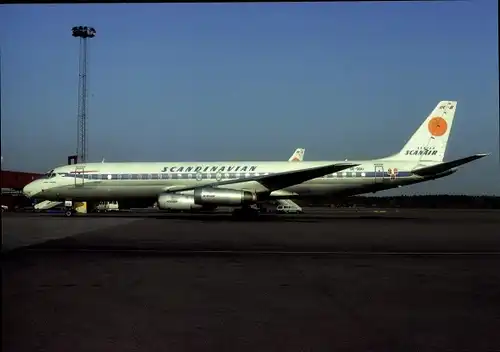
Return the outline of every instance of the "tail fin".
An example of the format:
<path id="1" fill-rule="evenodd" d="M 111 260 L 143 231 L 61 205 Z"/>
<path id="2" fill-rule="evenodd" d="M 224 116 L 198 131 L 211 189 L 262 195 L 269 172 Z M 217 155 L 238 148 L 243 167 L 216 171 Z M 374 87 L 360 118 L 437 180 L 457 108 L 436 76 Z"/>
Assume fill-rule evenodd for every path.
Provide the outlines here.
<path id="1" fill-rule="evenodd" d="M 305 153 L 305 149 L 303 148 L 297 148 L 288 161 L 292 162 L 293 161 L 303 161 L 303 158 Z"/>
<path id="2" fill-rule="evenodd" d="M 414 160 L 418 162 L 442 162 L 444 158 L 455 114 L 457 103 L 456 101 L 440 101 L 431 113 L 417 130 L 399 153 L 390 158 L 395 159 Z"/>

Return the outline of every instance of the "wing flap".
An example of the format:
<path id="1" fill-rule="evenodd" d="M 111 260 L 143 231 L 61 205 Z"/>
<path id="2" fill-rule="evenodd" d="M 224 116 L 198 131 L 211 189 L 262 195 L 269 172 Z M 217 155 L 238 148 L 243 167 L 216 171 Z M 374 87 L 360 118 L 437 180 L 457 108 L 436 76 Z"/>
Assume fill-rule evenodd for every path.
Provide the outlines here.
<path id="1" fill-rule="evenodd" d="M 192 190 L 200 188 L 217 187 L 229 185 L 233 185 L 241 183 L 254 181 L 259 183 L 269 191 L 277 190 L 301 183 L 315 178 L 320 177 L 359 165 L 360 164 L 346 163 L 336 163 L 318 167 L 294 170 L 271 174 L 269 175 L 263 175 L 216 182 L 197 186 L 181 187 L 176 187 L 165 190 L 168 192 L 180 192 Z"/>

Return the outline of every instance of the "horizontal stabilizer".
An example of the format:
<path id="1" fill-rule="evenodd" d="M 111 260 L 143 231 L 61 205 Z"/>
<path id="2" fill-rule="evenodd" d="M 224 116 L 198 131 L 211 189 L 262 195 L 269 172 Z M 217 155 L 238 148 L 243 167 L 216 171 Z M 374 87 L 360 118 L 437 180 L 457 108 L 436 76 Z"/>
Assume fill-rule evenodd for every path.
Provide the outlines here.
<path id="1" fill-rule="evenodd" d="M 412 171 L 412 173 L 421 176 L 426 176 L 439 174 L 450 170 L 457 167 L 489 155 L 490 154 L 476 154 L 471 156 L 447 162 L 441 163 L 436 165 L 420 168 Z"/>

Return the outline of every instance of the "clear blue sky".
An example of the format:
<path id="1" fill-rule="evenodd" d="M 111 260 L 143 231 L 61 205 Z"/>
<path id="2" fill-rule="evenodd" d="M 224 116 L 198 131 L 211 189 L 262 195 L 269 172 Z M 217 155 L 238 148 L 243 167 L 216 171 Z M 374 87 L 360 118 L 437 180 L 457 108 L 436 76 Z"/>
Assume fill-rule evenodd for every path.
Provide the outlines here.
<path id="1" fill-rule="evenodd" d="M 71 36 L 71 26 L 88 25 L 96 28 L 97 36 L 90 42 L 89 83 L 89 154 L 91 160 L 127 161 L 286 160 L 296 147 L 306 147 L 306 160 L 330 160 L 380 157 L 398 151 L 439 100 L 459 100 L 458 109 L 446 158 L 460 157 L 479 152 L 493 152 L 492 156 L 468 165 L 451 177 L 400 190 L 396 194 L 433 193 L 500 194 L 498 83 L 498 45 L 497 24 L 498 2 L 494 0 L 477 0 L 468 2 L 402 3 L 147 4 L 93 5 L 13 5 L 0 7 L 0 39 L 2 55 L 2 142 L 3 168 L 31 171 L 44 171 L 66 162 L 66 156 L 75 153 L 78 74 L 78 41 Z"/>

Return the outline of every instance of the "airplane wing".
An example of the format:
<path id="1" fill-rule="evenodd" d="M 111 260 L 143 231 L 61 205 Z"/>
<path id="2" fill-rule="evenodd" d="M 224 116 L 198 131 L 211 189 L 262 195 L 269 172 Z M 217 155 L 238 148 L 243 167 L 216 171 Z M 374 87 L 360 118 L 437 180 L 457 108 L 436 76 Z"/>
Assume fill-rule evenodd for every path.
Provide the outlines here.
<path id="1" fill-rule="evenodd" d="M 245 182 L 255 181 L 259 183 L 270 191 L 278 190 L 284 188 L 310 180 L 319 177 L 344 170 L 358 165 L 360 164 L 346 163 L 337 163 L 324 166 L 282 172 L 265 175 L 240 178 L 239 179 L 222 181 L 196 186 L 182 187 L 172 187 L 164 190 L 169 193 L 193 190 L 201 188 L 225 186 L 237 184 Z"/>
<path id="2" fill-rule="evenodd" d="M 426 176 L 438 174 L 447 171 L 451 169 L 473 161 L 484 157 L 490 154 L 476 154 L 471 156 L 451 161 L 438 164 L 431 166 L 420 168 L 413 170 L 412 173 L 421 176 Z"/>

